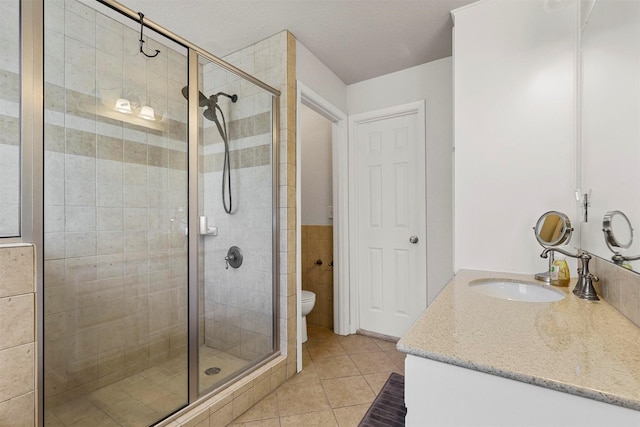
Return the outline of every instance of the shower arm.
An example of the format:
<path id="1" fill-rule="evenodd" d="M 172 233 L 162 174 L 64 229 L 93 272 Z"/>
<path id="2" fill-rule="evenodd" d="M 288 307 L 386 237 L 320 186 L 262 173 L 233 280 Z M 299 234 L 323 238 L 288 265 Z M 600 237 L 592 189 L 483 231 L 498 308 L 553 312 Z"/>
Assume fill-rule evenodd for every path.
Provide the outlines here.
<path id="1" fill-rule="evenodd" d="M 218 92 L 215 96 L 217 97 L 221 95 L 226 97 L 228 98 L 234 103 L 238 100 L 238 96 L 236 94 L 230 95 L 223 92 Z"/>

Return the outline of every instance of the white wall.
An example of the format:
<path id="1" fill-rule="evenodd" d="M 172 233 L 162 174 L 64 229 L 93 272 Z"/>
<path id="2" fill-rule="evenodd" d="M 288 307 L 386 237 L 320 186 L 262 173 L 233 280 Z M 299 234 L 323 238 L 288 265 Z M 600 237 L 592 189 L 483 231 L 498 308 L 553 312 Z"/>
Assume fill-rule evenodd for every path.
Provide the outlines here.
<path id="1" fill-rule="evenodd" d="M 338 109 L 343 112 L 347 112 L 347 86 L 325 65 L 316 57 L 303 45 L 298 40 L 296 43 L 296 76 L 297 80 L 303 83 L 309 88 L 314 91 L 327 101 Z"/>
<path id="2" fill-rule="evenodd" d="M 455 197 L 455 269 L 468 268 L 529 273 L 546 270 L 546 261 L 538 257 L 541 250 L 534 237 L 532 228 L 541 214 L 549 210 L 563 211 L 571 218 L 575 228 L 579 227 L 574 196 L 576 169 L 574 78 L 576 2 L 566 2 L 563 7 L 551 13 L 544 10 L 545 0 L 491 0 L 455 11 L 454 43 Z M 579 239 L 575 238 L 572 243 L 579 244 Z"/>
<path id="3" fill-rule="evenodd" d="M 427 104 L 437 105 L 438 101 L 444 100 L 451 92 L 451 86 L 447 86 L 451 72 L 451 58 L 449 57 L 368 80 L 347 86 L 348 114 L 355 114 L 420 100 L 427 99 Z M 450 103 L 442 106 L 445 110 Z"/>
<path id="4" fill-rule="evenodd" d="M 347 87 L 348 113 L 353 114 L 371 111 L 425 99 L 426 107 L 426 144 L 427 254 L 427 265 L 428 303 L 433 300 L 453 274 L 453 239 L 452 224 L 453 220 L 452 191 L 452 61 L 450 57 L 351 85 Z"/>
<path id="5" fill-rule="evenodd" d="M 301 166 L 301 225 L 332 225 L 333 221 L 328 218 L 328 207 L 333 205 L 332 178 L 332 127 L 331 122 L 304 105 L 299 109 L 301 128 L 301 155 L 302 159 Z"/>

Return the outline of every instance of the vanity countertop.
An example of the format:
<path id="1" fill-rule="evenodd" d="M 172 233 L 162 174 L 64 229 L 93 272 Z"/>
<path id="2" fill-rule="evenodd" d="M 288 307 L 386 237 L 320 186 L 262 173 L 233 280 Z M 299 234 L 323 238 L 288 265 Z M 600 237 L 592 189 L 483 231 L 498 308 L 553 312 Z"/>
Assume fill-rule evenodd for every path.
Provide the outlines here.
<path id="1" fill-rule="evenodd" d="M 576 279 L 572 279 L 570 287 L 560 288 L 569 294 L 560 301 L 547 303 L 517 302 L 486 296 L 471 289 L 467 284 L 473 280 L 483 278 L 505 278 L 534 282 L 533 275 L 527 275 L 461 269 L 398 343 L 397 348 L 405 353 L 484 372 L 640 411 L 640 329 L 605 301 L 591 302 L 580 300 L 571 293 Z"/>

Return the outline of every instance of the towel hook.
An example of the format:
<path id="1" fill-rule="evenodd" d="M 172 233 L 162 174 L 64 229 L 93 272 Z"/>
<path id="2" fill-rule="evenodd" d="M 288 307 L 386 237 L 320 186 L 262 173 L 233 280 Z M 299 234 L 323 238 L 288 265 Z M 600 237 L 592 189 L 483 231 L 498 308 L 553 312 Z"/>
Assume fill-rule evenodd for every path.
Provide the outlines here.
<path id="1" fill-rule="evenodd" d="M 143 45 L 145 42 L 143 39 L 143 31 L 144 25 L 143 23 L 144 17 L 143 13 L 139 12 L 138 14 L 140 18 L 140 24 L 141 24 L 139 45 L 140 47 L 140 53 L 141 53 L 147 57 L 150 58 L 156 57 L 160 52 L 160 50 L 155 49 L 155 54 L 147 54 L 143 49 Z"/>

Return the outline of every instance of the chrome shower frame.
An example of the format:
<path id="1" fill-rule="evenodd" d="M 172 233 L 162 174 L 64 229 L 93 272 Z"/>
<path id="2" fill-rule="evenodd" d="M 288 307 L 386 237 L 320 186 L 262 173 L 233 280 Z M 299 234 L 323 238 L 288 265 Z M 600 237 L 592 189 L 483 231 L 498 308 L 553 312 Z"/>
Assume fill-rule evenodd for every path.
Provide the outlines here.
<path id="1" fill-rule="evenodd" d="M 21 42 L 22 50 L 21 67 L 22 71 L 21 94 L 21 147 L 22 153 L 21 186 L 21 238 L 4 240 L 4 242 L 32 242 L 35 246 L 36 325 L 37 354 L 36 375 L 36 418 L 38 427 L 44 425 L 44 250 L 44 134 L 44 0 L 21 0 Z M 144 17 L 144 26 L 181 45 L 188 49 L 188 79 L 190 100 L 198 100 L 198 58 L 203 58 L 259 87 L 272 95 L 272 231 L 273 353 L 249 366 L 242 374 L 216 389 L 207 390 L 200 395 L 198 380 L 198 336 L 199 332 L 198 311 L 198 286 L 201 279 L 198 260 L 198 232 L 190 232 L 188 238 L 188 336 L 189 384 L 187 405 L 169 417 L 174 417 L 201 401 L 207 399 L 221 388 L 244 377 L 280 354 L 279 301 L 279 193 L 280 91 L 274 88 Z M 188 109 L 188 177 L 189 189 L 188 222 L 190 230 L 198 230 L 198 101 L 190 101 Z M 112 0 L 96 0 L 136 22 L 141 21 L 138 13 Z"/>

